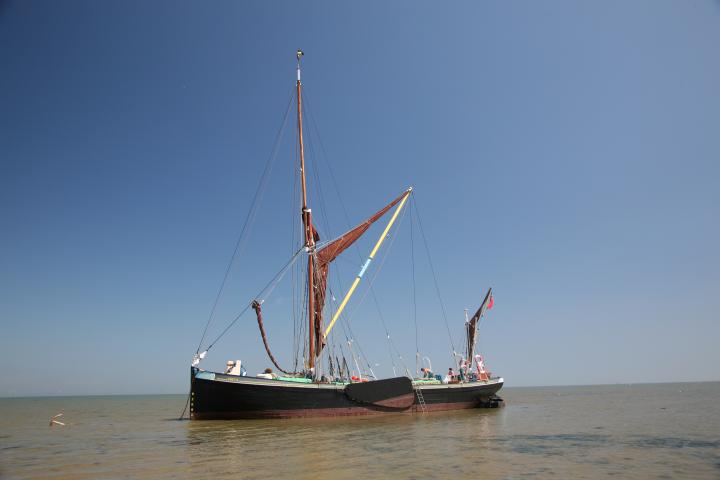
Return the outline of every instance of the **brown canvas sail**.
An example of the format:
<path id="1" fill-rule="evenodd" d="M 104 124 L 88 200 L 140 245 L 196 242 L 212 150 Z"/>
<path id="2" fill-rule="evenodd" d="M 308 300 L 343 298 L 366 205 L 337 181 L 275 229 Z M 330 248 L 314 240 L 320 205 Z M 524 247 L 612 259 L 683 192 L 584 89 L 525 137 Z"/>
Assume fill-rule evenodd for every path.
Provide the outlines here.
<path id="1" fill-rule="evenodd" d="M 322 333 L 323 309 L 326 297 L 327 281 L 329 270 L 329 264 L 363 235 L 373 223 L 377 221 L 406 196 L 408 192 L 404 192 L 362 223 L 350 230 L 316 251 L 314 258 L 314 315 L 313 319 L 316 349 L 315 356 L 319 356 L 325 344 Z"/>
<path id="2" fill-rule="evenodd" d="M 492 288 L 490 288 L 487 293 L 482 303 L 476 312 L 466 325 L 467 335 L 467 360 L 471 363 L 474 350 L 477 325 L 487 309 L 491 307 L 490 301 L 492 298 Z"/>

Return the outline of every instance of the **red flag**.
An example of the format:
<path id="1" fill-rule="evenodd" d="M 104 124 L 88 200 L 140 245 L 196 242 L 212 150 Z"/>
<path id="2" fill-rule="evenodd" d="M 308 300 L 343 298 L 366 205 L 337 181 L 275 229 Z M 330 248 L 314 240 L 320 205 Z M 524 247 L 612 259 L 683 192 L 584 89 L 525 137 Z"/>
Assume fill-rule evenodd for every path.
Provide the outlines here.
<path id="1" fill-rule="evenodd" d="M 492 294 L 491 294 L 489 299 L 488 301 L 487 310 L 493 309 L 492 308 L 494 304 L 494 298 Z"/>

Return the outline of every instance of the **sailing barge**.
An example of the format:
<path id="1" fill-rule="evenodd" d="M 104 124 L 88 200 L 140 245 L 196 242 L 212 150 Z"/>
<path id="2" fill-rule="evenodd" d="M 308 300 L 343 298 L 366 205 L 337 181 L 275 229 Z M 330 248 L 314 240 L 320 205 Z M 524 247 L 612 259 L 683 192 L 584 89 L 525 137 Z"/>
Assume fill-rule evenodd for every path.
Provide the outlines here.
<path id="1" fill-rule="evenodd" d="M 329 369 L 324 367 L 322 358 L 330 333 L 413 191 L 410 187 L 364 222 L 329 242 L 320 242 L 320 236 L 313 223 L 312 212 L 308 205 L 303 134 L 303 111 L 300 61 L 304 53 L 298 49 L 296 92 L 300 184 L 302 188 L 301 209 L 303 244 L 281 273 L 285 272 L 297 259 L 307 256 L 305 283 L 305 304 L 307 336 L 302 372 L 284 372 L 270 350 L 264 328 L 262 312 L 262 300 L 256 299 L 235 320 L 250 307 L 255 311 L 263 343 L 270 360 L 285 376 L 269 373 L 251 377 L 241 373 L 239 364 L 225 373 L 205 371 L 198 366 L 214 343 L 201 353 L 199 346 L 191 364 L 190 419 L 220 419 L 322 417 L 410 413 L 500 406 L 503 400 L 495 395 L 503 385 L 503 379 L 492 376 L 486 371 L 481 355 L 473 355 L 478 322 L 493 304 L 492 289 L 488 291 L 480 307 L 472 318 L 465 320 L 466 347 L 463 357 L 453 353 L 456 359 L 457 375 L 445 377 L 430 375 L 429 369 L 423 378 L 412 378 L 406 368 L 407 375 L 378 380 L 364 375 L 356 361 L 357 370 L 351 370 L 345 361 L 342 367 L 338 358 L 328 354 Z M 335 309 L 326 326 L 324 320 L 326 297 L 330 264 L 380 219 L 394 207 L 392 216 L 342 301 Z"/>

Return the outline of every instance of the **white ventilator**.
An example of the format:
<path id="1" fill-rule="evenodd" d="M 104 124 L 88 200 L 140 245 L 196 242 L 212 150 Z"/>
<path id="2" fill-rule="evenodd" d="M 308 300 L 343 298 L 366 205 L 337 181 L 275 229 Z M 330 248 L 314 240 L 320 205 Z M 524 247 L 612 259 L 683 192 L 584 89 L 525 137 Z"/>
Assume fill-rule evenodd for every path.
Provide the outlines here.
<path id="1" fill-rule="evenodd" d="M 232 375 L 240 376 L 241 374 L 241 364 L 242 364 L 241 360 L 236 360 L 234 361 L 228 361 L 228 368 L 226 372 L 227 374 Z"/>

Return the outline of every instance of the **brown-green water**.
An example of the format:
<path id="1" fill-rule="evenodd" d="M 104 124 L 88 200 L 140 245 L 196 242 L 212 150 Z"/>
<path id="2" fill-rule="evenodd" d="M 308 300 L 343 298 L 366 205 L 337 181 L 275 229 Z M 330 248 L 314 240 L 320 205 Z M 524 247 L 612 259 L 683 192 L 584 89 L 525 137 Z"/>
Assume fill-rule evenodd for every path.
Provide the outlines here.
<path id="1" fill-rule="evenodd" d="M 553 476 L 568 478 L 720 478 L 720 383 L 694 383 L 621 386 L 509 388 L 500 392 L 507 402 L 505 409 L 463 411 L 422 415 L 322 420 L 175 421 L 186 399 L 183 395 L 0 399 L 0 478 L 244 478 L 250 479 L 359 478 L 545 478 Z M 48 427 L 49 417 L 62 410 L 66 427 Z"/>

